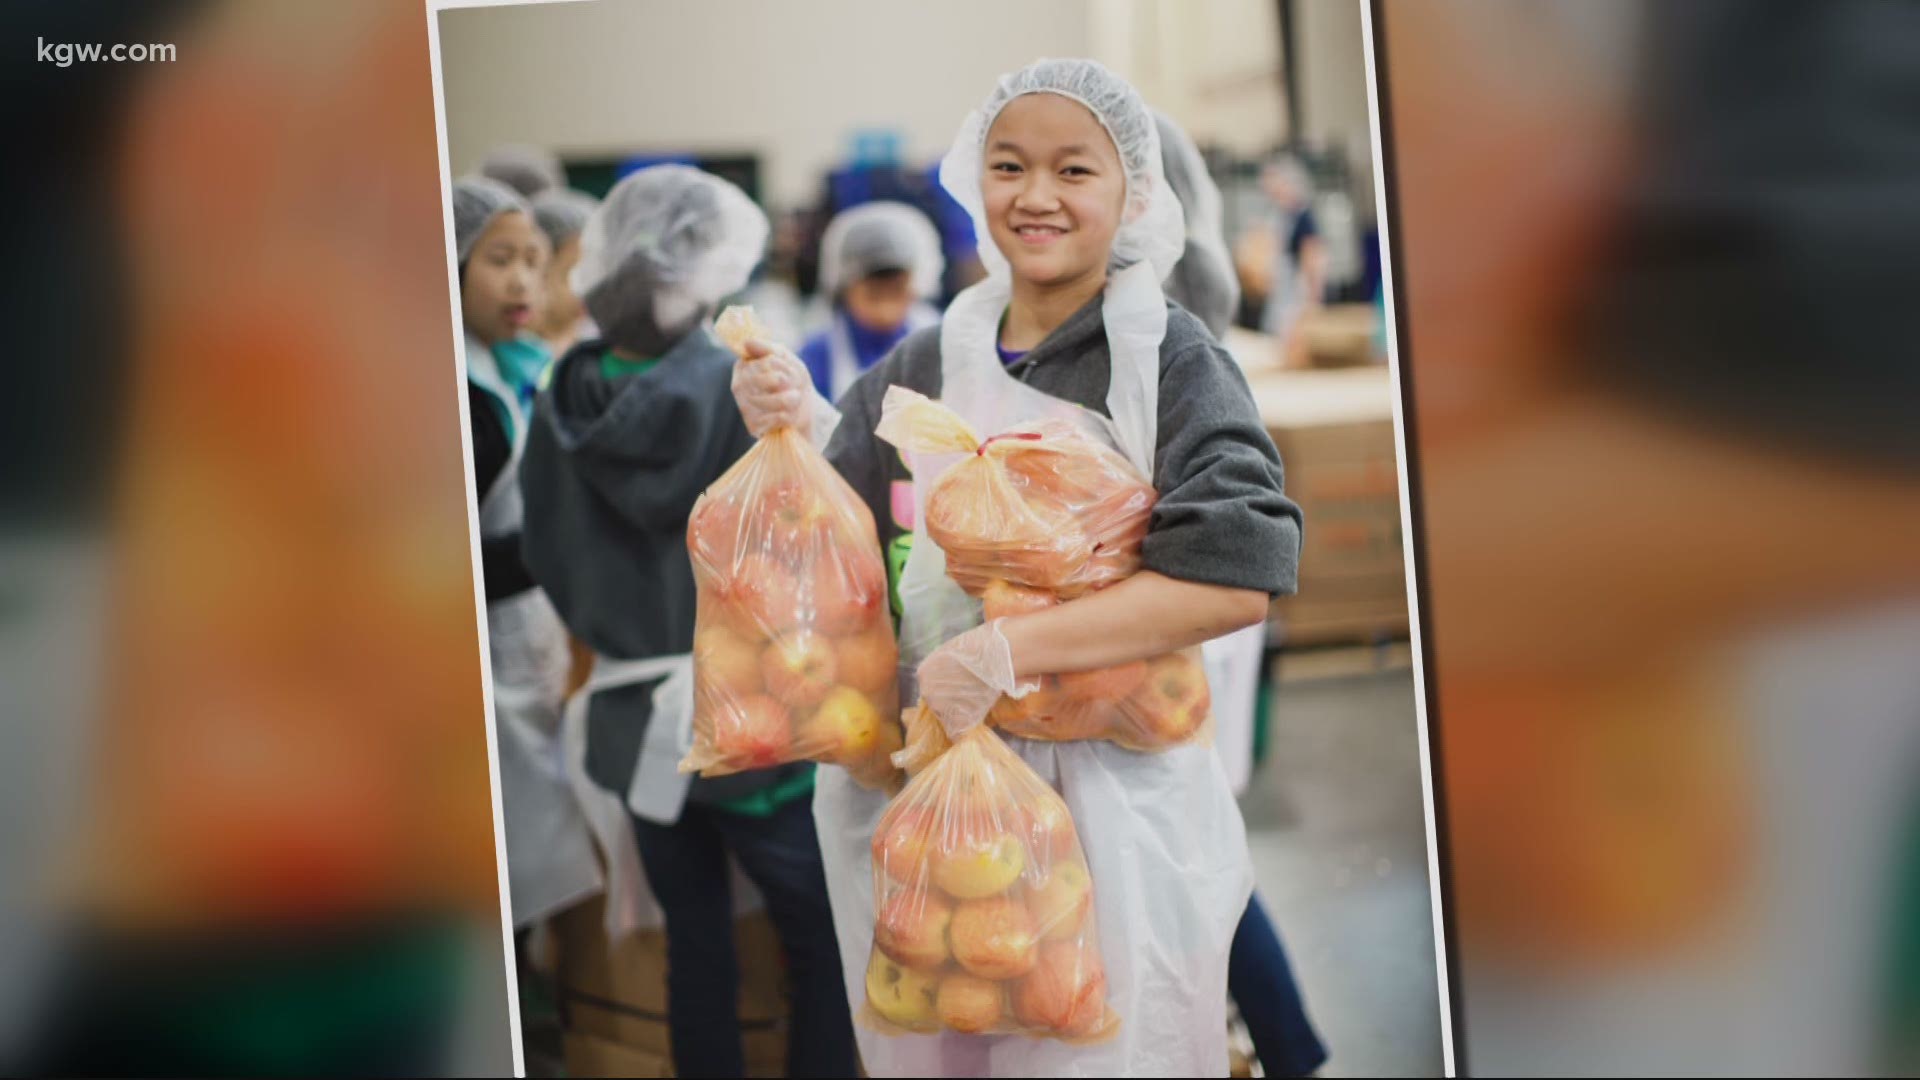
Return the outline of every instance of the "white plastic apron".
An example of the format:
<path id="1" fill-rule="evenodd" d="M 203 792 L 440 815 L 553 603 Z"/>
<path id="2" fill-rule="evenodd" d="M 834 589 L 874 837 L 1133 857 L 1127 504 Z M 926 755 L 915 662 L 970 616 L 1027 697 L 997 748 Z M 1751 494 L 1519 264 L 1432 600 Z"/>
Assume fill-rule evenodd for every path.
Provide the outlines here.
<path id="1" fill-rule="evenodd" d="M 691 653 L 621 661 L 598 655 L 588 682 L 567 703 L 561 730 L 567 779 L 606 866 L 605 930 L 610 939 L 664 926 L 665 916 L 646 877 L 629 813 L 667 826 L 678 822 L 692 778 L 676 767 L 692 745 L 693 673 Z M 587 712 L 593 694 L 656 679 L 662 680 L 651 696 L 652 713 L 625 799 L 602 788 L 587 772 Z M 730 859 L 735 915 L 763 907 L 764 899 L 736 862 Z"/>
<path id="2" fill-rule="evenodd" d="M 1123 1020 L 1114 1040 L 1092 1048 L 1023 1036 L 885 1035 L 856 1027 L 863 1060 L 871 1076 L 1202 1076 L 1226 1074 L 1226 981 L 1229 946 L 1253 888 L 1242 817 L 1212 745 L 1192 745 L 1141 755 L 1101 741 L 1054 743 L 1008 738 L 1007 743 L 1066 798 L 1095 881 L 1096 911 L 1111 1003 Z M 942 400 L 984 434 L 1043 417 L 1068 417 L 1150 474 L 1157 430 L 1158 348 L 1116 349 L 1108 402 L 1113 421 L 1019 383 L 999 364 L 991 334 L 1010 296 L 1006 280 L 989 278 L 959 295 L 942 326 Z M 870 839 L 887 799 L 854 783 L 841 769 L 822 769 L 817 778 L 815 813 L 850 1000 L 861 1003 L 874 923 Z M 902 701 L 918 699 L 911 672 L 932 649 L 981 622 L 980 606 L 946 576 L 944 552 L 924 534 L 925 504 L 932 483 L 957 456 L 913 454 L 908 463 L 915 476 L 915 541 L 902 577 Z M 1115 276 L 1108 285 L 1108 307 L 1123 290 L 1160 286 L 1141 266 Z M 1151 325 L 1108 324 L 1109 341 L 1159 341 L 1159 330 Z"/>
<path id="3" fill-rule="evenodd" d="M 535 588 L 487 605 L 489 647 L 510 894 L 514 926 L 525 926 L 590 896 L 601 887 L 601 874 L 579 809 L 570 792 L 559 744 L 560 715 L 571 661 L 565 626 L 543 591 Z M 520 530 L 523 508 L 517 473 L 525 444 L 526 418 L 516 395 L 501 378 L 490 350 L 469 334 L 466 341 L 469 380 L 505 405 L 512 422 L 509 460 L 480 500 L 479 525 L 484 540 Z"/>
<path id="4" fill-rule="evenodd" d="M 1268 296 L 1262 314 L 1260 330 L 1284 341 L 1308 304 L 1305 278 L 1287 245 L 1296 217 L 1288 217 L 1275 226 L 1275 245 Z"/>

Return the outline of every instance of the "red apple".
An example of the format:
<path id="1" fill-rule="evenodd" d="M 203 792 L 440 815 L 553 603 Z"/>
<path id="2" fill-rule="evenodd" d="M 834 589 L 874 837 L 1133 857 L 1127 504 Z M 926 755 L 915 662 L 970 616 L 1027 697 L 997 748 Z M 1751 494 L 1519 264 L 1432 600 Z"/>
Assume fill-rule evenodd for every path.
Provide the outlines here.
<path id="1" fill-rule="evenodd" d="M 740 770 L 763 768 L 786 761 L 793 734 L 789 714 L 780 703 L 765 695 L 754 695 L 735 702 L 718 702 L 713 712 L 715 719 L 713 741 L 724 763 Z"/>
<path id="2" fill-rule="evenodd" d="M 805 613 L 810 614 L 812 628 L 823 634 L 837 637 L 859 633 L 875 626 L 878 620 L 885 618 L 886 599 L 883 581 L 861 580 L 858 561 L 842 559 L 838 550 L 828 550 L 821 555 L 803 576 L 801 599 Z"/>
<path id="3" fill-rule="evenodd" d="M 1087 868 L 1078 861 L 1066 860 L 1054 865 L 1042 884 L 1027 889 L 1027 906 L 1036 927 L 1044 940 L 1052 941 L 1073 939 L 1078 936 L 1091 905 L 1091 884 Z"/>
<path id="4" fill-rule="evenodd" d="M 1034 967 L 1038 938 L 1032 917 L 1024 905 L 1004 895 L 962 902 L 954 911 L 948 931 L 951 954 L 969 973 L 988 979 L 1011 979 L 1024 975 Z"/>
<path id="5" fill-rule="evenodd" d="M 825 639 L 810 632 L 778 638 L 761 653 L 761 672 L 769 694 L 790 708 L 804 710 L 819 704 L 834 687 L 836 663 L 833 649 Z"/>
<path id="6" fill-rule="evenodd" d="M 696 634 L 693 650 L 696 681 L 710 692 L 730 697 L 737 700 L 762 692 L 764 686 L 761 671 L 761 649 L 757 643 L 742 637 L 716 621 L 715 625 L 702 627 Z"/>
<path id="7" fill-rule="evenodd" d="M 1135 661 L 1119 665 L 1086 671 L 1060 673 L 1058 679 L 1062 694 L 1069 699 L 1110 703 L 1122 701 L 1135 691 L 1147 678 L 1148 666 L 1147 661 Z"/>
<path id="8" fill-rule="evenodd" d="M 1032 970 L 1012 988 L 1013 1016 L 1025 1026 L 1071 1036 L 1084 1036 L 1095 1030 L 1106 1017 L 1106 979 L 1098 954 L 1089 942 L 1061 941 L 1042 944 Z"/>
<path id="9" fill-rule="evenodd" d="M 903 888 L 895 892 L 881 907 L 877 915 L 874 934 L 875 943 L 900 964 L 917 969 L 932 970 L 945 963 L 950 954 L 947 936 L 953 912 L 952 905 L 935 890 Z"/>
<path id="10" fill-rule="evenodd" d="M 1045 866 L 1071 857 L 1076 849 L 1077 834 L 1068 808 L 1063 799 L 1053 796 L 1033 801 L 1022 806 L 1020 813 L 1022 835 L 1036 859 Z"/>
<path id="11" fill-rule="evenodd" d="M 1174 653 L 1156 659 L 1150 663 L 1146 680 L 1127 700 L 1124 709 L 1137 728 L 1156 746 L 1172 745 L 1191 737 L 1210 715 L 1210 693 L 1203 669 L 1186 655 Z"/>
<path id="12" fill-rule="evenodd" d="M 710 490 L 698 500 L 690 517 L 687 535 L 688 550 L 699 582 L 704 584 L 734 564 L 747 538 L 740 532 L 741 502 L 738 493 L 726 492 L 717 495 Z"/>
<path id="13" fill-rule="evenodd" d="M 948 1029 L 964 1033 L 977 1033 L 989 1030 L 999 1023 L 1004 1013 L 1004 991 L 1000 983 L 963 973 L 950 973 L 942 979 L 936 993 L 936 1013 L 941 1023 Z"/>
<path id="14" fill-rule="evenodd" d="M 878 826 L 871 844 L 874 865 L 881 868 L 887 877 L 906 885 L 921 885 L 928 880 L 928 854 L 932 846 L 932 834 L 935 823 L 928 807 L 914 806 L 887 811 Z"/>
<path id="15" fill-rule="evenodd" d="M 862 633 L 837 640 L 835 644 L 838 678 L 844 684 L 859 690 L 877 701 L 889 696 L 895 688 L 898 670 L 898 652 L 889 619 Z"/>
<path id="16" fill-rule="evenodd" d="M 822 554 L 831 543 L 833 533 L 832 506 L 800 478 L 790 478 L 770 484 L 762 491 L 760 503 L 761 522 L 771 539 L 772 548 L 794 565 L 807 566 Z"/>
<path id="17" fill-rule="evenodd" d="M 987 585 L 982 595 L 984 618 L 989 621 L 999 618 L 1035 612 L 1057 605 L 1060 601 L 1050 592 L 1013 584 L 1004 580 L 996 579 Z"/>
<path id="18" fill-rule="evenodd" d="M 976 825 L 960 836 L 944 835 L 932 849 L 931 871 L 934 883 L 951 895 L 961 899 L 977 899 L 1001 893 L 1011 886 L 1026 866 L 1025 848 L 1018 837 L 1007 833 L 990 831 L 984 822 L 975 816 Z"/>
<path id="19" fill-rule="evenodd" d="M 833 687 L 806 721 L 801 725 L 796 737 L 796 749 L 807 758 L 847 766 L 862 764 L 870 759 L 880 742 L 884 724 L 882 716 L 869 699 L 858 691 L 844 685 Z"/>

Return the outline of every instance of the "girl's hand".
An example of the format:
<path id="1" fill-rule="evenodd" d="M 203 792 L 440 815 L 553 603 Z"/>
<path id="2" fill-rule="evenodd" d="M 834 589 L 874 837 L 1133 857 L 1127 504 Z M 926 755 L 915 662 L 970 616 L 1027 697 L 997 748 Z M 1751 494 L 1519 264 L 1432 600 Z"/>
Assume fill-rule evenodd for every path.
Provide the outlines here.
<path id="1" fill-rule="evenodd" d="M 747 428 L 757 438 L 779 427 L 791 427 L 805 431 L 811 419 L 811 380 L 803 363 L 791 352 L 756 340 L 745 343 L 745 358 L 735 365 L 731 386 Z"/>
<path id="2" fill-rule="evenodd" d="M 964 632 L 941 646 L 921 663 L 917 669 L 920 701 L 934 712 L 951 739 L 984 722 L 989 711 L 1003 694 L 1017 694 L 1018 689 L 1031 689 L 1035 681 L 1022 688 L 1016 677 L 1011 648 L 1000 628 L 1000 619 Z"/>

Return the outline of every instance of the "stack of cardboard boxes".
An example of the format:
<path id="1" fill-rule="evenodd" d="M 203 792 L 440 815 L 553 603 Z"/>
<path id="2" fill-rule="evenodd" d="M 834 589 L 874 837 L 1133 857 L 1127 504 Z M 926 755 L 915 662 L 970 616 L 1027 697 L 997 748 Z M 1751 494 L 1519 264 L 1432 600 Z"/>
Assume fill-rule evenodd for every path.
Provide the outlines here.
<path id="1" fill-rule="evenodd" d="M 614 941 L 604 933 L 604 905 L 597 900 L 573 908 L 556 919 L 555 933 L 559 944 L 556 972 L 564 1030 L 565 1065 L 569 1075 L 585 1077 L 673 1077 L 666 980 L 667 956 L 664 932 L 644 930 Z M 763 910 L 742 916 L 736 928 L 738 962 L 741 968 L 739 1007 L 748 1077 L 784 1076 L 788 1025 L 783 952 Z"/>

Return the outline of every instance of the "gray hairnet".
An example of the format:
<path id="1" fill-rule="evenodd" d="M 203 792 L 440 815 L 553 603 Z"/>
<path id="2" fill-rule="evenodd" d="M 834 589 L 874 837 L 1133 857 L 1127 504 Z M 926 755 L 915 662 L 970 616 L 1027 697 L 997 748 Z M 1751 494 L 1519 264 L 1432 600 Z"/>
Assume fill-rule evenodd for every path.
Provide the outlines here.
<path id="1" fill-rule="evenodd" d="M 564 186 L 564 172 L 557 157 L 550 151 L 526 144 L 505 144 L 494 148 L 485 156 L 478 170 L 480 174 L 506 184 L 526 199 L 547 189 Z"/>
<path id="2" fill-rule="evenodd" d="M 882 201 L 858 205 L 835 216 L 825 230 L 821 244 L 820 288 L 831 296 L 852 282 L 884 270 L 908 271 L 915 294 L 925 299 L 939 294 L 945 264 L 939 237 L 931 221 L 918 209 L 905 203 Z"/>
<path id="3" fill-rule="evenodd" d="M 985 104 L 968 116 L 940 168 L 940 182 L 971 215 L 980 238 L 991 236 L 985 217 L 982 181 L 985 141 L 995 117 L 1015 98 L 1032 93 L 1052 93 L 1080 103 L 1097 118 L 1115 145 L 1123 167 L 1127 202 L 1123 222 L 1115 237 L 1110 263 L 1112 270 L 1147 261 L 1163 279 L 1178 260 L 1185 241 L 1180 204 L 1163 177 L 1158 131 L 1144 102 L 1131 85 L 1094 60 L 1044 58 L 1001 78 Z M 979 252 L 990 274 L 1011 272 L 1004 257 L 992 243 L 983 243 Z"/>
<path id="4" fill-rule="evenodd" d="M 766 216 L 740 189 L 720 178 L 686 165 L 664 164 L 634 172 L 616 184 L 582 231 L 580 259 L 570 281 L 595 321 L 614 343 L 640 348 L 658 344 L 647 337 L 671 336 L 746 284 L 765 247 L 770 228 Z M 628 341 L 622 341 L 621 327 L 633 328 Z"/>
<path id="5" fill-rule="evenodd" d="M 1154 109 L 1153 115 L 1160 137 L 1165 177 L 1182 206 L 1186 229 L 1186 246 L 1178 264 L 1163 285 L 1166 294 L 1201 319 L 1216 337 L 1223 335 L 1231 324 L 1240 300 L 1240 287 L 1225 244 L 1222 197 L 1198 149 L 1182 128 L 1166 114 Z"/>
<path id="6" fill-rule="evenodd" d="M 554 188 L 539 193 L 530 200 L 530 206 L 536 223 L 547 236 L 555 251 L 569 239 L 581 233 L 592 214 L 600 202 L 584 192 L 565 188 Z"/>
<path id="7" fill-rule="evenodd" d="M 481 176 L 468 176 L 455 181 L 452 187 L 452 206 L 458 263 L 464 266 L 481 236 L 492 221 L 500 214 L 511 211 L 530 212 L 526 203 L 514 191 L 498 181 Z"/>

